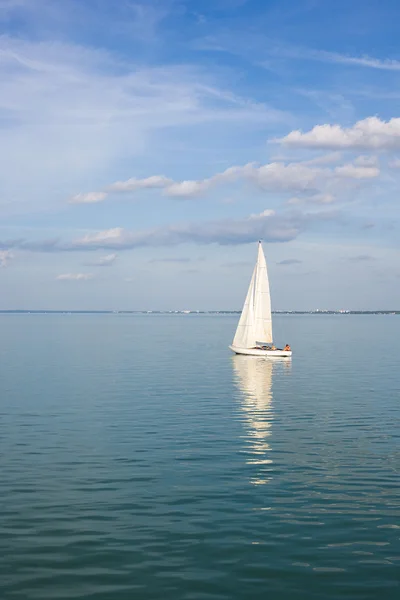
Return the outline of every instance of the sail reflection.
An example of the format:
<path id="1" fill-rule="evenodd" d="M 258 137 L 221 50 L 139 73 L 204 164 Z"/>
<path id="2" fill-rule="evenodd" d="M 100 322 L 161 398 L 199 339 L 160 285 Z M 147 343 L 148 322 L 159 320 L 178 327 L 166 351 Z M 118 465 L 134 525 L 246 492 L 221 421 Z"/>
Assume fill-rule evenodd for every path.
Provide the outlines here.
<path id="1" fill-rule="evenodd" d="M 272 383 L 275 370 L 283 368 L 289 371 L 291 364 L 290 359 L 282 359 L 277 363 L 276 359 L 271 360 L 249 356 L 237 355 L 232 358 L 237 385 L 242 395 L 241 409 L 243 413 L 245 426 L 247 430 L 246 443 L 247 464 L 257 466 L 256 473 L 250 480 L 253 485 L 266 484 L 271 479 L 270 475 L 272 462 L 270 440 L 273 419 L 272 392 Z"/>

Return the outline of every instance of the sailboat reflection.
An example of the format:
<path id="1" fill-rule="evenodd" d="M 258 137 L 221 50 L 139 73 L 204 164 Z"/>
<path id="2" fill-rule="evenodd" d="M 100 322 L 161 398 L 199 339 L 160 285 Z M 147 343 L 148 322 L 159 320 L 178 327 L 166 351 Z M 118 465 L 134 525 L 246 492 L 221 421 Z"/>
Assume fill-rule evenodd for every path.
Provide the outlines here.
<path id="1" fill-rule="evenodd" d="M 232 358 L 237 384 L 242 396 L 241 408 L 244 416 L 244 422 L 247 432 L 245 439 L 246 443 L 247 465 L 257 465 L 256 472 L 250 480 L 252 484 L 257 485 L 267 484 L 271 477 L 271 466 L 273 461 L 270 455 L 271 448 L 269 441 L 273 419 L 272 400 L 272 384 L 274 372 L 283 368 L 288 372 L 292 363 L 290 359 L 269 359 L 237 355 Z"/>

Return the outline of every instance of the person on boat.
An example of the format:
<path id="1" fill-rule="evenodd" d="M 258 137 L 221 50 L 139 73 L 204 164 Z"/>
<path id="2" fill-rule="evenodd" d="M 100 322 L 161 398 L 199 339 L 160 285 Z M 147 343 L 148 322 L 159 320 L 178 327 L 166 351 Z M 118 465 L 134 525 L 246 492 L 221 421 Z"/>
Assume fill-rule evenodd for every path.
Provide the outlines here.
<path id="1" fill-rule="evenodd" d="M 291 351 L 291 348 L 289 344 L 286 344 L 284 348 L 284 351 Z"/>

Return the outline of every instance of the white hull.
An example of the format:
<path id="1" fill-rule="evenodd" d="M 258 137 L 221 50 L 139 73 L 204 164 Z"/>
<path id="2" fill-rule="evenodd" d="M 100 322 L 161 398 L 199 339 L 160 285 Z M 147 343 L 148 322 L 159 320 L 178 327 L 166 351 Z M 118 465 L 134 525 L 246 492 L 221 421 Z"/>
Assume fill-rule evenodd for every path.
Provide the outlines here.
<path id="1" fill-rule="evenodd" d="M 280 357 L 292 357 L 292 351 L 276 350 L 266 350 L 254 348 L 240 348 L 233 346 L 228 346 L 234 353 L 244 355 L 257 356 Z"/>

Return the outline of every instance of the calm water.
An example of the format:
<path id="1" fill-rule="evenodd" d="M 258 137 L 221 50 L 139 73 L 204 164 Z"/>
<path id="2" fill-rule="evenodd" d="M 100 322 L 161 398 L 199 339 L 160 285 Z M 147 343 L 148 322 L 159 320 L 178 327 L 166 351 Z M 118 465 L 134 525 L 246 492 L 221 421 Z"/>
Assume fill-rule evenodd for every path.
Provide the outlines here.
<path id="1" fill-rule="evenodd" d="M 390 599 L 398 597 L 400 535 L 399 456 L 400 381 L 400 316 L 279 316 L 275 318 L 276 339 L 293 344 L 295 355 L 291 363 L 231 356 L 228 349 L 238 316 L 28 315 L 0 315 L 0 599 L 159 599 L 169 600 L 270 599 Z"/>

